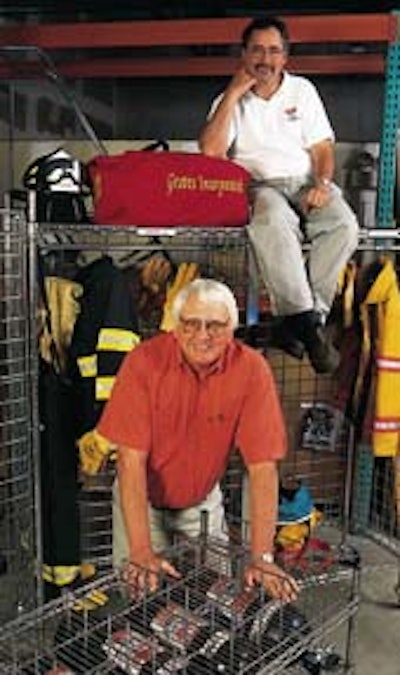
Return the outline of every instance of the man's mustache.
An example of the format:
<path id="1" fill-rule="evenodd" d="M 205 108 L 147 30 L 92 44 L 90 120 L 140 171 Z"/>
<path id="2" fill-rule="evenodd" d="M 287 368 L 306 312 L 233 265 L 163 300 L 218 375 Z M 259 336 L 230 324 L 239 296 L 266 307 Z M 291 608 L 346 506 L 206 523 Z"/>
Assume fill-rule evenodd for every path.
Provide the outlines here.
<path id="1" fill-rule="evenodd" d="M 259 64 L 255 66 L 255 71 L 257 72 L 263 70 L 263 71 L 267 70 L 272 71 L 272 69 L 269 65 L 263 64 Z"/>

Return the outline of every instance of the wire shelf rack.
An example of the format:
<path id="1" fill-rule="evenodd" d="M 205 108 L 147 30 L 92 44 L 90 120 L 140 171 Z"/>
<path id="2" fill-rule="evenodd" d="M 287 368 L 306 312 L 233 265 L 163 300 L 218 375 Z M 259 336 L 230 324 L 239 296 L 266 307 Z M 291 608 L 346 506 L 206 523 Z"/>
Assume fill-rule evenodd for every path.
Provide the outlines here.
<path id="1" fill-rule="evenodd" d="M 25 224 L 23 216 L 0 210 L 1 227 L 0 232 L 0 432 L 0 623 L 13 617 L 16 613 L 33 607 L 35 603 L 35 543 L 36 529 L 34 479 L 31 456 L 31 392 L 30 385 L 31 363 L 29 356 L 29 305 L 27 299 L 27 245 Z"/>
<path id="2" fill-rule="evenodd" d="M 244 588 L 242 578 L 248 560 L 245 548 L 227 546 L 216 540 L 202 538 L 193 542 L 180 541 L 170 550 L 170 558 L 182 574 L 180 579 L 162 578 L 158 591 L 151 593 L 133 591 L 125 573 L 113 573 L 74 592 L 69 592 L 38 610 L 26 614 L 5 627 L 0 638 L 0 672 L 5 674 L 68 673 L 135 673 L 166 675 L 170 673 L 203 674 L 220 673 L 242 674 L 315 673 L 319 663 L 335 663 L 336 672 L 344 669 L 348 660 L 350 634 L 342 651 L 328 640 L 335 630 L 352 620 L 358 605 L 359 560 L 356 550 L 338 550 L 328 559 L 320 556 L 310 557 L 306 569 L 295 573 L 301 590 L 295 603 L 287 604 L 271 599 L 260 587 Z"/>

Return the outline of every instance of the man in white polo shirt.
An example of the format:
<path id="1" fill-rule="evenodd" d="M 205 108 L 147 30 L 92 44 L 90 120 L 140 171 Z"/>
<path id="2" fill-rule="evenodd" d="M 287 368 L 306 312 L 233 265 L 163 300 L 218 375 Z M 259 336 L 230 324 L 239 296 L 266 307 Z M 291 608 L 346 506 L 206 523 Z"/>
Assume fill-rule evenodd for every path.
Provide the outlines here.
<path id="1" fill-rule="evenodd" d="M 338 366 L 338 354 L 326 338 L 324 325 L 334 297 L 338 276 L 356 247 L 358 227 L 355 215 L 343 198 L 339 187 L 333 183 L 334 165 L 334 133 L 317 90 L 308 79 L 288 73 L 285 69 L 288 57 L 289 39 L 286 25 L 278 17 L 254 19 L 243 32 L 241 65 L 223 93 L 213 102 L 207 122 L 200 135 L 199 144 L 202 152 L 210 156 L 229 157 L 249 170 L 254 178 L 251 189 L 252 217 L 248 229 L 263 280 L 268 290 L 274 314 L 280 317 L 279 331 L 275 338 L 281 348 L 300 359 L 306 350 L 315 371 L 319 373 L 333 372 Z M 306 266 L 302 246 L 305 237 L 311 244 Z"/>

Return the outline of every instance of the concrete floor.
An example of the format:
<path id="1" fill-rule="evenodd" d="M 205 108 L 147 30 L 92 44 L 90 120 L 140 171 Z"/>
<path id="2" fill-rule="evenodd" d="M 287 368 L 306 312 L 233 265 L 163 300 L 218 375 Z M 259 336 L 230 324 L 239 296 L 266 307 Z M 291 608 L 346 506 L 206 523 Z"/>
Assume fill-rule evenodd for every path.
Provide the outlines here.
<path id="1" fill-rule="evenodd" d="M 364 570 L 361 592 L 361 603 L 357 623 L 355 650 L 356 673 L 360 675 L 400 675 L 400 602 L 395 589 L 398 579 L 399 571 L 393 566 L 384 566 L 380 569 L 370 570 Z"/>
<path id="2" fill-rule="evenodd" d="M 354 654 L 354 674 L 359 675 L 400 675 L 400 591 L 395 590 L 399 583 L 400 567 L 400 560 L 380 546 L 362 538 L 354 542 L 361 554 L 362 559 L 361 596 L 360 608 L 356 618 L 356 624 Z"/>
<path id="3" fill-rule="evenodd" d="M 346 544 L 353 547 L 360 553 L 361 561 L 360 605 L 355 617 L 351 633 L 353 640 L 350 656 L 351 668 L 339 671 L 353 675 L 400 675 L 400 590 L 396 590 L 400 581 L 400 543 L 395 555 L 386 548 L 372 541 L 368 538 L 349 535 L 346 539 Z M 349 622 L 345 621 L 341 626 L 326 635 L 325 644 L 332 645 L 344 659 L 348 643 Z M 338 546 L 342 540 L 342 534 L 334 528 L 322 525 L 318 535 Z"/>

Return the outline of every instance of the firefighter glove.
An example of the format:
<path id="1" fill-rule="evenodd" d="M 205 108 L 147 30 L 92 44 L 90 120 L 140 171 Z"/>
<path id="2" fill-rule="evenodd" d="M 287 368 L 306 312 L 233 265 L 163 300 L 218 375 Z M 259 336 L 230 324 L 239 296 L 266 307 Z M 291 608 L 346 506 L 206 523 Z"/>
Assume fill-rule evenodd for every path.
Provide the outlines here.
<path id="1" fill-rule="evenodd" d="M 83 473 L 87 475 L 96 475 L 102 468 L 108 458 L 115 454 L 115 446 L 109 443 L 109 441 L 99 434 L 96 429 L 87 432 L 78 440 L 78 444 L 80 461 L 80 466 Z"/>

